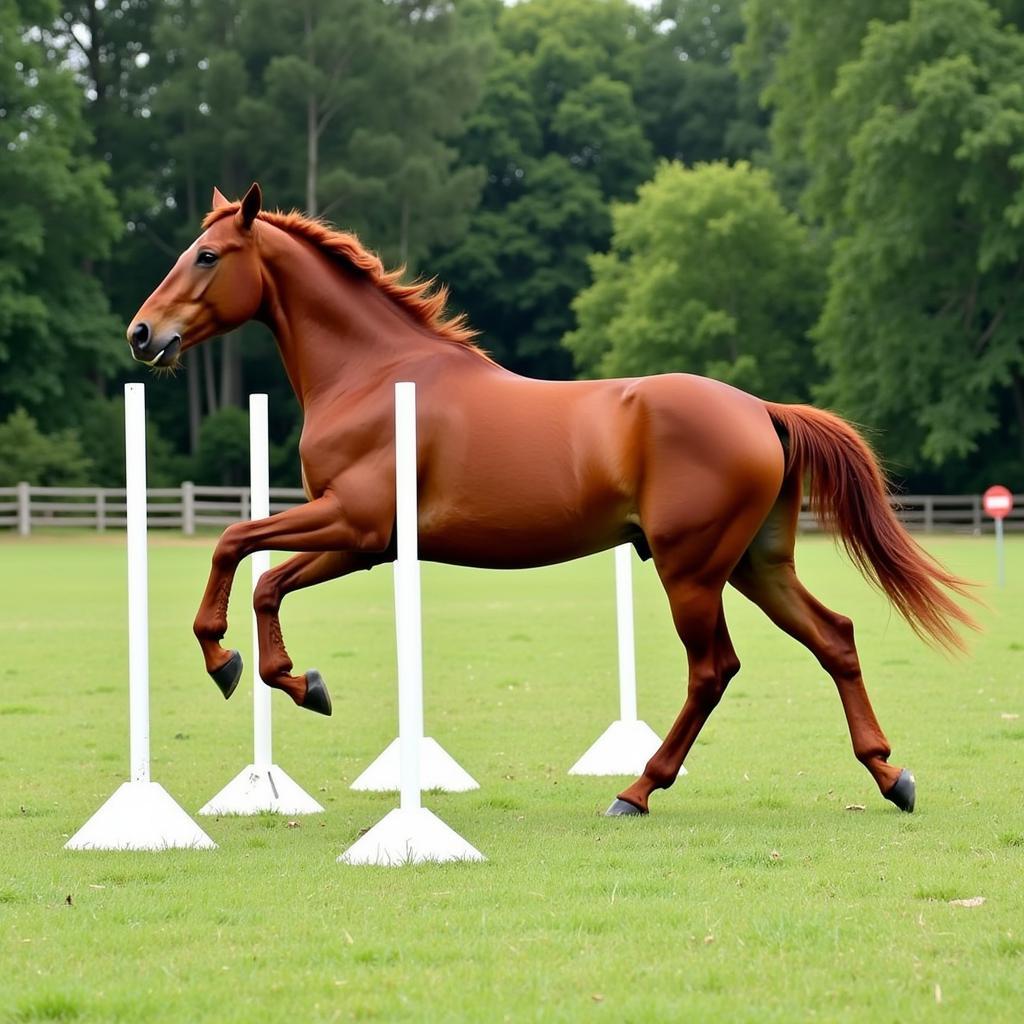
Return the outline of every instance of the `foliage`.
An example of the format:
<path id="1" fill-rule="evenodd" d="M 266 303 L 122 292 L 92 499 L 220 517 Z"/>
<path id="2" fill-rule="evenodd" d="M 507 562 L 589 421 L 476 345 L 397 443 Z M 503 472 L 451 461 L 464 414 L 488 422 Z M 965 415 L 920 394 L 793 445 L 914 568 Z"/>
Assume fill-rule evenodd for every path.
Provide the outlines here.
<path id="1" fill-rule="evenodd" d="M 636 104 L 647 136 L 658 155 L 691 164 L 725 158 L 733 160 L 747 158 L 766 147 L 767 114 L 759 105 L 760 75 L 754 72 L 741 79 L 733 62 L 734 51 L 744 38 L 745 28 L 738 0 L 664 0 L 652 10 L 653 31 L 646 43 L 635 81 Z"/>
<path id="2" fill-rule="evenodd" d="M 1019 288 L 1024 266 L 1019 227 L 1024 220 L 1024 40 L 985 0 L 915 0 L 909 3 L 839 4 L 829 8 L 832 17 L 844 19 L 810 61 L 809 52 L 821 41 L 820 5 L 791 0 L 785 10 L 792 29 L 767 96 L 776 106 L 777 143 L 784 152 L 801 153 L 810 169 L 804 204 L 835 240 L 826 302 L 814 333 L 828 373 L 818 396 L 860 421 L 882 429 L 882 448 L 903 471 L 926 460 L 974 488 L 985 484 L 988 470 L 968 460 L 985 440 L 993 449 L 985 461 L 1004 470 L 1015 460 L 1019 475 L 1024 449 L 1024 299 Z"/>
<path id="3" fill-rule="evenodd" d="M 123 487 L 125 483 L 124 404 L 123 397 L 105 398 L 97 395 L 90 398 L 84 406 L 81 422 L 77 430 L 77 435 L 91 463 L 90 478 L 87 483 L 108 487 Z M 147 485 L 151 487 L 175 487 L 192 476 L 191 460 L 175 447 L 149 409 L 147 413 L 146 448 Z M 147 399 L 152 392 L 151 387 L 147 392 Z"/>
<path id="4" fill-rule="evenodd" d="M 299 0 L 285 5 L 274 0 L 3 0 L 0 4 L 0 189 L 0 419 L 21 406 L 49 429 L 76 426 L 104 481 L 118 475 L 112 414 L 121 382 L 145 372 L 129 361 L 123 327 L 197 231 L 213 184 L 236 196 L 259 177 L 271 206 L 306 208 L 355 231 L 390 264 L 408 264 L 410 276 L 437 274 L 482 334 L 481 343 L 512 370 L 547 377 L 686 363 L 777 396 L 814 396 L 880 431 L 880 443 L 914 485 L 937 490 L 976 487 L 996 473 L 1011 481 L 1024 471 L 1024 398 L 1017 271 L 1022 0 L 526 0 Z M 630 345 L 608 327 L 624 320 L 610 281 L 646 261 L 638 246 L 627 255 L 613 244 L 613 205 L 632 203 L 661 158 L 696 164 L 744 160 L 769 171 L 783 207 L 800 210 L 815 249 L 809 276 L 784 300 L 770 291 L 791 285 L 784 267 L 764 262 L 708 280 L 695 271 L 664 311 L 627 296 L 639 333 Z M 193 474 L 203 420 L 260 389 L 270 395 L 276 479 L 294 482 L 294 441 L 301 419 L 272 341 L 253 325 L 187 353 L 184 372 L 149 391 L 154 473 Z M 759 311 L 750 327 L 732 320 L 719 282 L 732 276 Z M 577 296 L 590 325 L 565 348 Z M 817 318 L 815 359 L 803 343 L 807 320 Z M 827 269 L 828 292 L 818 292 L 819 267 Z M 676 351 L 680 335 L 697 347 Z"/>
<path id="5" fill-rule="evenodd" d="M 0 416 L 19 406 L 61 425 L 72 423 L 90 381 L 120 366 L 123 352 L 109 343 L 118 331 L 99 281 L 90 269 L 94 261 L 106 256 L 120 229 L 113 199 L 106 186 L 106 166 L 89 155 L 90 136 L 82 115 L 83 98 L 65 64 L 65 51 L 54 44 L 46 44 L 32 27 L 55 17 L 56 7 L 42 0 L 6 0 L 0 7 L 0 91 L 3 109 L 0 118 L 0 196 L 0 239 Z"/>
<path id="6" fill-rule="evenodd" d="M 203 422 L 194 468 L 194 480 L 222 485 L 246 485 L 249 481 L 249 427 L 247 413 L 236 407 L 230 405 L 207 417 Z"/>
<path id="7" fill-rule="evenodd" d="M 770 133 L 772 148 L 769 161 L 780 177 L 800 183 L 802 204 L 810 218 L 827 220 L 827 212 L 840 196 L 848 162 L 845 137 L 836 122 L 833 93 L 841 66 L 857 57 L 866 28 L 873 21 L 892 21 L 904 16 L 910 0 L 830 0 L 826 5 L 814 0 L 748 0 L 742 9 L 748 32 L 736 60 L 749 82 L 762 84 L 762 101 L 772 112 Z"/>
<path id="8" fill-rule="evenodd" d="M 18 408 L 0 424 L 0 452 L 5 453 L 0 463 L 0 486 L 11 486 L 23 481 L 38 486 L 76 486 L 91 483 L 90 476 L 93 464 L 74 429 L 70 428 L 44 435 L 35 420 L 24 409 Z"/>
<path id="9" fill-rule="evenodd" d="M 631 79 L 640 59 L 642 15 L 624 0 L 535 0 L 503 9 L 495 25 L 498 48 L 486 78 L 480 104 L 471 117 L 462 150 L 464 161 L 486 166 L 487 176 L 481 205 L 462 243 L 437 260 L 441 276 L 451 283 L 456 301 L 470 311 L 472 322 L 484 332 L 485 344 L 500 360 L 520 370 L 544 376 L 565 376 L 571 368 L 557 341 L 572 322 L 568 303 L 587 282 L 587 255 L 605 244 L 610 230 L 608 199 L 628 196 L 653 168 L 653 151 L 644 133 L 632 94 Z"/>
<path id="10" fill-rule="evenodd" d="M 638 202 L 616 206 L 611 251 L 591 258 L 594 283 L 573 302 L 580 326 L 565 338 L 584 374 L 637 375 L 683 370 L 715 377 L 773 400 L 804 400 L 816 373 L 806 334 L 817 310 L 822 276 L 806 230 L 779 202 L 767 173 L 742 162 L 735 165 L 705 164 L 689 170 L 679 163 L 662 163 L 652 181 L 640 187 Z"/>

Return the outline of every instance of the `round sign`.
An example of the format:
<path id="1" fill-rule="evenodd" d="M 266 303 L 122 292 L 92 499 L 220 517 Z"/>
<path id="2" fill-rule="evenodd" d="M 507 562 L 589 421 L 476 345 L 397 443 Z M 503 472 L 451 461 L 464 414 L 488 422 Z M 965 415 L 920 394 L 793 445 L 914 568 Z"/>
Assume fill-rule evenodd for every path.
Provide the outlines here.
<path id="1" fill-rule="evenodd" d="M 1013 494 L 1005 487 L 998 484 L 987 489 L 983 495 L 983 507 L 988 516 L 998 519 L 1005 518 L 1013 508 Z"/>

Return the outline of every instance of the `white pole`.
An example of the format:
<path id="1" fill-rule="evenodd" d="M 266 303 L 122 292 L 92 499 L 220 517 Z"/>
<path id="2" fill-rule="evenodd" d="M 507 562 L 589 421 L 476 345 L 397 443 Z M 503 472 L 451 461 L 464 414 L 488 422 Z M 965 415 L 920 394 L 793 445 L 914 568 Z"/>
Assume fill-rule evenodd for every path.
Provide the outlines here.
<path id="1" fill-rule="evenodd" d="M 150 782 L 150 768 L 148 645 L 148 584 L 145 397 L 144 384 L 128 383 L 125 388 L 126 511 L 127 515 L 129 688 L 130 750 L 130 781 L 135 782 Z"/>
<path id="2" fill-rule="evenodd" d="M 424 748 L 423 719 L 420 577 L 418 555 L 416 409 L 415 383 L 401 382 L 395 384 L 397 558 L 395 563 L 396 615 L 399 685 L 399 747 L 400 803 L 338 858 L 341 863 L 395 865 L 424 861 L 483 860 L 483 855 L 421 804 L 420 752 Z"/>
<path id="3" fill-rule="evenodd" d="M 396 619 L 399 689 L 400 804 L 402 811 L 420 809 L 419 750 L 423 735 L 422 659 L 420 582 L 418 555 L 416 412 L 415 383 L 402 382 L 395 385 L 397 558 L 395 563 Z"/>
<path id="4" fill-rule="evenodd" d="M 568 771 L 574 775 L 638 775 L 662 742 L 647 723 L 638 718 L 632 578 L 632 544 L 616 546 L 614 555 L 619 681 L 620 715 L 588 749 Z M 621 813 L 616 807 L 624 804 L 617 800 L 609 813 Z M 681 767 L 679 775 L 687 773 Z"/>
<path id="5" fill-rule="evenodd" d="M 1004 545 L 1003 522 L 1003 518 L 995 518 L 995 527 L 997 558 L 997 575 L 999 588 L 1005 587 L 1005 566 Z"/>
<path id="6" fill-rule="evenodd" d="M 635 722 L 637 718 L 636 671 L 635 664 L 634 617 L 632 583 L 632 545 L 624 544 L 615 548 L 617 625 L 620 696 L 620 721 Z"/>
<path id="7" fill-rule="evenodd" d="M 250 434 L 250 519 L 255 520 L 269 518 L 269 456 L 267 394 L 252 394 L 249 400 Z M 253 642 L 252 648 L 254 687 L 253 702 L 254 724 L 254 764 L 257 769 L 269 769 L 272 764 L 272 735 L 270 689 L 261 679 L 259 673 L 259 647 L 255 615 L 252 628 Z M 270 568 L 270 555 L 268 551 L 256 551 L 251 556 L 252 589 L 254 593 L 261 575 Z"/>
<path id="8" fill-rule="evenodd" d="M 140 850 L 164 850 L 170 848 L 212 849 L 217 845 L 195 824 L 163 787 L 150 779 L 147 523 L 145 393 L 142 383 L 125 384 L 125 428 L 128 588 L 130 776 L 65 844 L 65 849 Z"/>

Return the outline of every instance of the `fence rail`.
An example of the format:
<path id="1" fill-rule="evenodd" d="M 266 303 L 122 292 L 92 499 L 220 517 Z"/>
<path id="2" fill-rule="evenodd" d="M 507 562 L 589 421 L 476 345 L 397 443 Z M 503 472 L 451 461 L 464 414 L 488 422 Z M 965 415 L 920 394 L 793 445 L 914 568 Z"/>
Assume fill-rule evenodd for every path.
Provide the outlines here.
<path id="1" fill-rule="evenodd" d="M 126 524 L 126 493 L 124 488 L 66 488 L 38 487 L 22 483 L 14 487 L 0 488 L 0 528 L 13 528 L 26 537 L 36 528 L 67 527 L 91 528 L 101 532 L 111 528 L 123 528 Z M 185 481 L 179 488 L 148 488 L 147 493 L 148 520 L 150 528 L 179 530 L 187 535 L 193 535 L 199 527 L 223 527 L 249 518 L 249 489 L 244 487 L 204 486 Z M 304 502 L 306 494 L 299 488 L 270 488 L 271 515 Z"/>
<path id="2" fill-rule="evenodd" d="M 63 488 L 22 485 L 0 488 L 0 528 L 10 528 L 27 537 L 35 528 L 73 527 L 103 530 L 126 526 L 125 490 L 116 488 Z M 179 530 L 190 536 L 200 527 L 223 527 L 249 518 L 249 489 L 245 487 L 205 486 L 185 482 L 176 488 L 151 488 L 147 490 L 149 527 Z M 889 500 L 901 521 L 912 531 L 978 534 L 993 531 L 993 521 L 983 514 L 981 495 L 893 495 Z M 304 502 L 304 492 L 297 488 L 270 488 L 271 515 Z M 1007 530 L 1024 532 L 1024 503 L 1019 503 L 1003 523 Z M 800 530 L 813 533 L 820 528 L 805 506 L 800 515 Z"/>

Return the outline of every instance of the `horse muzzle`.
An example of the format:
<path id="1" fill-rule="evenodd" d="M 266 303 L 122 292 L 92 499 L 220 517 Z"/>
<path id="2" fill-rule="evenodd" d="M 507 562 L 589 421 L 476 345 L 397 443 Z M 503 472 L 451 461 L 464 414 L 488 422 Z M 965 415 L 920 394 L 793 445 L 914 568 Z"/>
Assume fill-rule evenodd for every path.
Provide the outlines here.
<path id="1" fill-rule="evenodd" d="M 137 361 L 152 367 L 164 367 L 172 365 L 181 353 L 182 341 L 180 333 L 163 332 L 155 333 L 147 321 L 137 321 L 129 327 L 127 335 L 133 358 Z"/>

